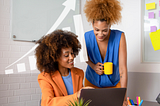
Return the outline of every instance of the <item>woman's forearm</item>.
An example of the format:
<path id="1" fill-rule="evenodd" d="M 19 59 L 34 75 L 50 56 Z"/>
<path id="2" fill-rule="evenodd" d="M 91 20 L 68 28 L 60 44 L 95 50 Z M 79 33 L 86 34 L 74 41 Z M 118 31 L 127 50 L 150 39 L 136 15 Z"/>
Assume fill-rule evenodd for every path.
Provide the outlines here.
<path id="1" fill-rule="evenodd" d="M 93 69 L 95 68 L 93 68 L 95 64 L 94 63 L 90 61 L 90 58 L 86 63 Z"/>
<path id="2" fill-rule="evenodd" d="M 127 80 L 128 78 L 127 73 L 127 69 L 121 69 L 120 72 L 120 79 L 121 87 L 123 88 L 127 88 Z"/>
<path id="3" fill-rule="evenodd" d="M 128 75 L 127 75 L 127 69 L 122 69 L 120 70 L 120 84 L 121 84 L 121 88 L 126 88 L 127 91 L 127 79 L 128 79 Z M 124 100 L 126 100 L 126 94 L 125 94 Z M 126 91 L 126 92 L 128 92 Z"/>

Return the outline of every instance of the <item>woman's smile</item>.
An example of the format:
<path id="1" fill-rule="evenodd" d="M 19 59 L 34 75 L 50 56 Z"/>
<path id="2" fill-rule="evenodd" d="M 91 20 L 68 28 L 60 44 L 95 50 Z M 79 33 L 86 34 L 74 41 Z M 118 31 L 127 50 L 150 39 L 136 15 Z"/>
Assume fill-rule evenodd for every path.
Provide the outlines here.
<path id="1" fill-rule="evenodd" d="M 73 65 L 75 63 L 72 61 L 67 63 L 71 64 L 69 65 Z"/>
<path id="2" fill-rule="evenodd" d="M 104 36 L 97 36 L 97 38 L 101 40 L 102 38 L 103 40 Z"/>

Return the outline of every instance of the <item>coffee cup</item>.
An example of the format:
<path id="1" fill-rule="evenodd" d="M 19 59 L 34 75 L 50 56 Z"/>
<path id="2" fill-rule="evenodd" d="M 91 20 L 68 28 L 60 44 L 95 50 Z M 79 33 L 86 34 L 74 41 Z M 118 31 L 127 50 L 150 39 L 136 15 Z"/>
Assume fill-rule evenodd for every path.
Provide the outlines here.
<path id="1" fill-rule="evenodd" d="M 104 74 L 109 75 L 113 74 L 113 63 L 111 62 L 105 62 L 104 65 Z"/>

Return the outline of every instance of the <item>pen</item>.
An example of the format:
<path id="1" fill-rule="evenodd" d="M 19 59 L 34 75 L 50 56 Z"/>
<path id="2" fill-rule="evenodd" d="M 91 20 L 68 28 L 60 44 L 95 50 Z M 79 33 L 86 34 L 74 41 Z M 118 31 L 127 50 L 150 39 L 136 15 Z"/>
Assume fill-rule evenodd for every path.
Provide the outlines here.
<path id="1" fill-rule="evenodd" d="M 138 100 L 139 106 L 141 101 L 140 98 L 140 97 L 139 95 Z"/>
<path id="2" fill-rule="evenodd" d="M 131 104 L 132 105 L 133 105 L 131 99 L 129 99 L 129 101 Z"/>
<path id="3" fill-rule="evenodd" d="M 131 100 L 131 105 L 135 105 L 132 99 Z"/>
<path id="4" fill-rule="evenodd" d="M 129 100 L 129 97 L 127 97 L 127 98 L 128 105 L 132 105 L 131 104 Z"/>
<path id="5" fill-rule="evenodd" d="M 140 106 L 142 105 L 143 101 L 142 99 L 139 105 Z"/>
<path id="6" fill-rule="evenodd" d="M 139 106 L 138 95 L 136 99 L 137 99 L 137 106 Z"/>

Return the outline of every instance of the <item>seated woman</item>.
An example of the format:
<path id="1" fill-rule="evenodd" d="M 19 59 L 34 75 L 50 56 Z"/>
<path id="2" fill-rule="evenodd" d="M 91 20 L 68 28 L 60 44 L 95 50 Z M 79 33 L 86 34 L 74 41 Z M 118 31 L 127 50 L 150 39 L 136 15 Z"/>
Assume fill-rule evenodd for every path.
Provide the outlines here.
<path id="1" fill-rule="evenodd" d="M 38 82 L 40 86 L 42 94 L 41 105 L 42 106 L 66 106 L 69 101 L 73 101 L 78 98 L 80 94 L 80 90 L 83 86 L 83 82 L 84 74 L 83 70 L 74 67 L 74 59 L 76 55 L 78 55 L 79 52 L 81 48 L 80 42 L 78 41 L 77 37 L 74 33 L 66 31 L 58 30 L 57 30 L 43 37 L 39 40 L 36 42 L 40 45 L 36 48 L 35 53 L 37 60 L 37 66 L 40 72 L 41 72 L 38 76 Z"/>

